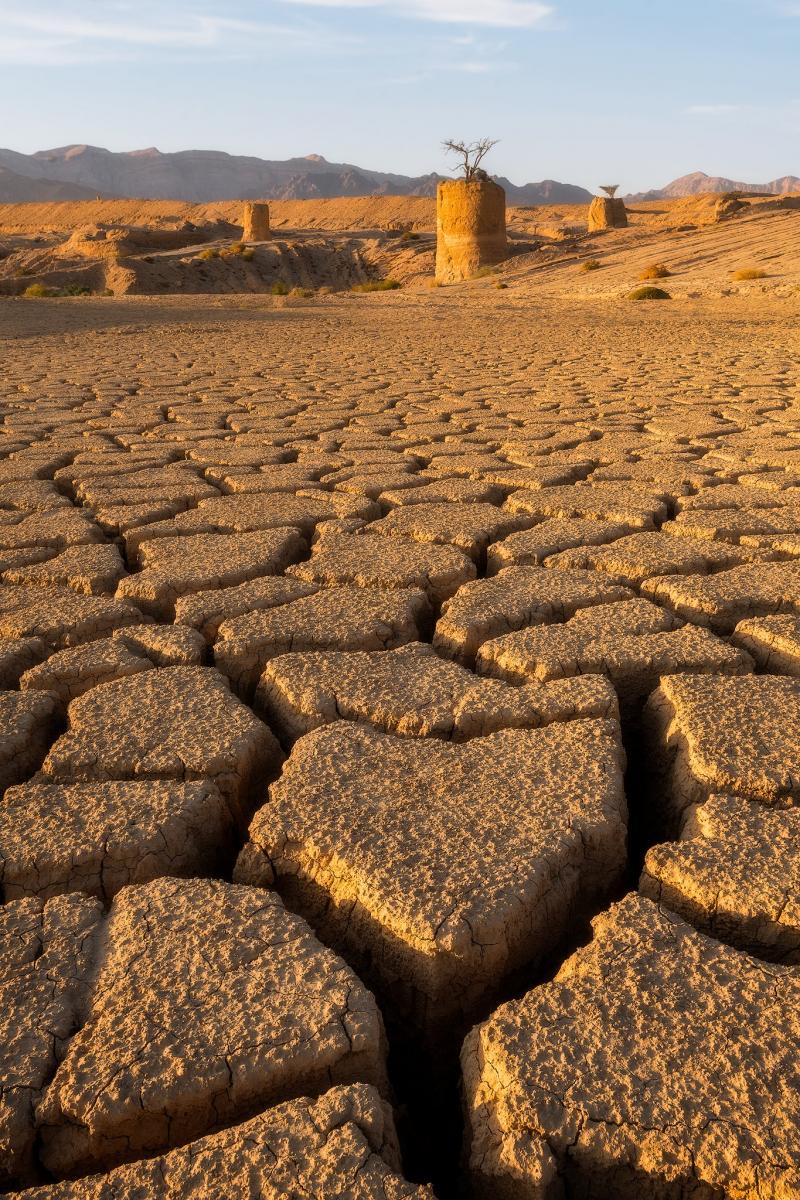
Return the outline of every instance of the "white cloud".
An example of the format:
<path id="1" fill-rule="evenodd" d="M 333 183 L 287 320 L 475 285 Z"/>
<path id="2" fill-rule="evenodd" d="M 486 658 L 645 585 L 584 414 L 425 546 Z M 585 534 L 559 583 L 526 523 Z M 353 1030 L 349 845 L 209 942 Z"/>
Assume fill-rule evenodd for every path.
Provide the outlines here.
<path id="1" fill-rule="evenodd" d="M 690 115 L 713 116 L 722 116 L 740 112 L 745 106 L 734 104 L 718 103 L 720 104 L 704 104 L 692 105 L 686 108 L 685 112 Z"/>
<path id="2" fill-rule="evenodd" d="M 154 0 L 141 0 L 139 4 L 74 0 L 34 12 L 21 0 L 0 0 L 0 63 L 12 65 L 57 65 L 81 62 L 130 61 L 146 52 L 179 52 L 183 54 L 257 54 L 288 43 L 308 49 L 350 41 L 321 28 L 315 21 L 303 20 L 293 23 L 251 20 L 196 11 L 204 7 L 203 0 L 194 5 L 175 1 L 167 7 Z"/>
<path id="3" fill-rule="evenodd" d="M 534 0 L 283 0 L 284 3 L 329 8 L 340 8 L 381 9 L 402 17 L 445 23 L 466 24 L 513 28 L 530 28 L 542 25 L 555 11 L 551 5 Z"/>

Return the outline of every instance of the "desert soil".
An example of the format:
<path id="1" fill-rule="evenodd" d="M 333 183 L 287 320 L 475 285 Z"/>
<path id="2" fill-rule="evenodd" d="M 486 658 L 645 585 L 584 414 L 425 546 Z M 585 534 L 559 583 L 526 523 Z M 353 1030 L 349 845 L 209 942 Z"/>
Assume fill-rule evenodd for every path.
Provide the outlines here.
<path id="1" fill-rule="evenodd" d="M 593 242 L 602 271 L 511 260 L 500 279 L 374 295 L 0 298 L 0 997 L 0 1188 L 45 1200 L 202 1197 L 429 1198 L 781 1200 L 800 1193 L 800 416 L 799 212 L 767 209 L 683 233 L 652 222 Z M 673 302 L 633 304 L 620 297 L 656 244 L 676 267 Z M 765 261 L 773 279 L 730 285 L 728 269 Z"/>

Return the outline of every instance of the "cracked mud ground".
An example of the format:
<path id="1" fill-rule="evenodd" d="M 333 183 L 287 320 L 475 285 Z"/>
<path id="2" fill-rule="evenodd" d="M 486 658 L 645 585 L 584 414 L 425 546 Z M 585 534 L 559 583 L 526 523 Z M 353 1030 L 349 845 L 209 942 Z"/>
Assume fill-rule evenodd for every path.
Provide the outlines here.
<path id="1" fill-rule="evenodd" d="M 800 340 L 787 302 L 747 297 L 641 309 L 605 300 L 535 300 L 466 289 L 275 306 L 266 299 L 6 302 L 0 311 L 0 1028 L 0 1190 L 50 1200 L 223 1197 L 500 1197 L 512 1200 L 784 1200 L 800 1194 Z"/>

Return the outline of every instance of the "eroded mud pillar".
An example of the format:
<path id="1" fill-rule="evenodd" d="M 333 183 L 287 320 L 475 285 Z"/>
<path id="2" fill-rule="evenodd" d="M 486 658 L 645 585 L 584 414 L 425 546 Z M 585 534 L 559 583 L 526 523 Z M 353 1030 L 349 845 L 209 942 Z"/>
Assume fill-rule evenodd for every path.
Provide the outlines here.
<path id="1" fill-rule="evenodd" d="M 437 240 L 436 279 L 441 282 L 454 282 L 473 277 L 482 267 L 495 265 L 504 261 L 508 254 L 506 227 L 505 194 L 504 189 L 490 180 L 448 180 L 439 184 L 437 195 Z"/>
<path id="2" fill-rule="evenodd" d="M 244 203 L 242 223 L 243 227 L 242 242 L 261 242 L 269 240 L 271 236 L 270 229 L 269 206 L 266 202 L 257 201 Z"/>
<path id="3" fill-rule="evenodd" d="M 588 229 L 590 233 L 605 229 L 624 228 L 628 226 L 627 213 L 624 200 L 620 197 L 595 196 L 590 204 L 588 218 Z"/>

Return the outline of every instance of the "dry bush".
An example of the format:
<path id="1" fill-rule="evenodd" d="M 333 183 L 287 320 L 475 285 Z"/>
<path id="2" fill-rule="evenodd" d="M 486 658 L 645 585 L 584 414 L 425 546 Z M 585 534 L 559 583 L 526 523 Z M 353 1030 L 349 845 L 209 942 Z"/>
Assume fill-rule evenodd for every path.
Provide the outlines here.
<path id="1" fill-rule="evenodd" d="M 671 299 L 670 294 L 660 288 L 653 286 L 644 286 L 635 289 L 628 294 L 627 299 L 636 301 L 647 300 L 667 300 Z"/>
<path id="2" fill-rule="evenodd" d="M 204 261 L 215 259 L 220 257 L 220 251 L 216 248 L 208 248 L 200 253 L 199 258 Z"/>
<path id="3" fill-rule="evenodd" d="M 641 281 L 660 279 L 669 277 L 672 273 L 666 265 L 662 263 L 655 263 L 643 269 L 639 277 Z"/>
<path id="4" fill-rule="evenodd" d="M 602 263 L 596 259 L 588 259 L 581 263 L 578 270 L 583 273 L 592 272 L 601 269 Z"/>
<path id="5" fill-rule="evenodd" d="M 736 271 L 733 275 L 734 281 L 746 281 L 763 279 L 767 277 L 767 272 L 759 268 L 749 268 Z"/>
<path id="6" fill-rule="evenodd" d="M 351 290 L 360 293 L 368 293 L 395 290 L 401 287 L 399 282 L 393 279 L 386 279 L 382 280 L 375 280 L 354 285 Z"/>
<path id="7" fill-rule="evenodd" d="M 287 284 L 281 280 L 277 280 L 270 288 L 270 294 L 277 296 L 285 296 L 290 294 L 290 290 Z"/>

